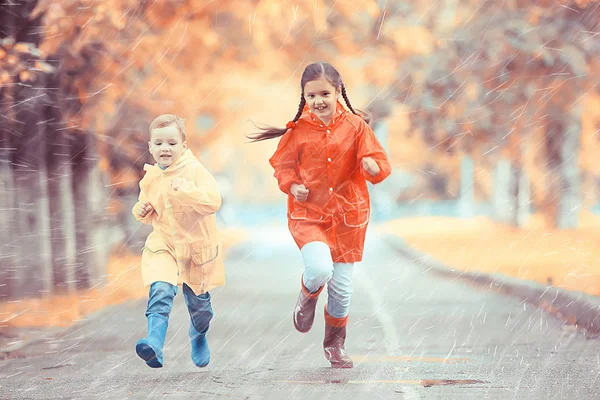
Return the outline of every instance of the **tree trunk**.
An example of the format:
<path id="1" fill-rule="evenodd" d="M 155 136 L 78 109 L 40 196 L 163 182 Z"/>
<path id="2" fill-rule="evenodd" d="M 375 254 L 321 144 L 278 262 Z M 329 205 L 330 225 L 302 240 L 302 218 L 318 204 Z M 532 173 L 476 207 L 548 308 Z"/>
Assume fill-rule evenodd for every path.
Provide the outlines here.
<path id="1" fill-rule="evenodd" d="M 530 192 L 528 176 L 522 167 L 511 164 L 509 160 L 501 159 L 496 166 L 494 177 L 494 191 L 492 203 L 493 207 L 493 215 L 495 220 L 501 223 L 510 224 L 517 227 L 523 227 L 527 221 L 529 215 L 530 201 Z"/>
<path id="2" fill-rule="evenodd" d="M 567 114 L 563 125 L 565 132 L 562 138 L 561 157 L 562 162 L 559 168 L 559 172 L 561 181 L 561 189 L 556 220 L 556 226 L 560 229 L 574 229 L 578 227 L 579 218 L 579 214 L 581 207 L 581 180 L 579 164 L 580 143 L 581 129 L 581 106 L 577 105 L 574 110 Z"/>
<path id="3" fill-rule="evenodd" d="M 69 146 L 65 131 L 56 131 L 52 145 L 48 146 L 49 153 L 48 162 L 48 177 L 49 205 L 51 225 L 52 264 L 54 285 L 57 292 L 68 292 L 74 288 L 74 281 L 73 270 L 77 253 L 76 248 L 73 196 L 71 185 L 72 172 L 69 151 Z M 56 126 L 56 121 L 51 125 Z"/>
<path id="4" fill-rule="evenodd" d="M 9 123 L 0 128 L 1 135 L 0 146 L 0 250 L 0 301 L 6 300 L 14 291 L 14 280 L 16 255 L 17 249 L 14 242 L 16 238 L 15 231 L 14 217 L 15 207 L 15 196 L 13 174 L 11 163 L 11 157 L 9 134 Z"/>
<path id="5" fill-rule="evenodd" d="M 513 176 L 511 162 L 505 159 L 500 159 L 495 166 L 492 201 L 492 214 L 495 221 L 502 223 L 512 223 L 515 219 L 514 212 L 515 214 L 515 197 L 513 194 Z"/>
<path id="6" fill-rule="evenodd" d="M 89 268 L 89 264 L 90 240 L 89 236 L 91 227 L 90 211 L 88 207 L 89 181 L 90 169 L 89 160 L 86 158 L 88 134 L 79 132 L 73 134 L 71 142 L 81 144 L 72 147 L 74 159 L 72 181 L 72 188 L 74 204 L 74 211 L 76 246 L 77 252 L 74 272 L 75 284 L 77 289 L 86 289 L 91 287 L 91 278 Z"/>
<path id="7" fill-rule="evenodd" d="M 581 128 L 580 118 L 581 114 L 580 106 L 576 106 L 577 108 L 569 113 L 565 113 L 560 110 L 551 110 L 550 115 L 556 117 L 549 120 L 546 135 L 546 147 L 552 179 L 549 183 L 549 195 L 545 202 L 547 212 L 553 226 L 560 229 L 572 229 L 577 228 L 578 224 L 579 211 L 581 207 L 581 195 L 580 191 L 581 183 L 580 170 L 578 165 Z"/>
<path id="8" fill-rule="evenodd" d="M 519 167 L 514 169 L 514 175 L 516 183 L 516 211 L 514 215 L 515 216 L 514 225 L 518 227 L 523 228 L 527 222 L 530 212 L 530 186 L 529 177 L 524 169 Z"/>
<path id="9" fill-rule="evenodd" d="M 466 155 L 461 158 L 461 170 L 460 189 L 459 208 L 458 212 L 460 217 L 465 218 L 473 217 L 475 204 L 474 195 L 474 169 L 473 160 L 470 156 Z"/>
<path id="10" fill-rule="evenodd" d="M 0 125 L 0 190 L 2 194 L 0 197 L 0 300 L 5 300 L 11 296 L 15 289 L 15 275 L 16 255 L 17 248 L 14 243 L 16 238 L 15 232 L 14 215 L 16 207 L 12 162 L 14 150 L 11 137 L 15 122 L 14 108 L 12 106 L 14 103 L 14 86 L 7 85 L 4 89 L 0 87 L 0 106 L 1 114 L 6 116 L 6 122 Z"/>
<path id="11" fill-rule="evenodd" d="M 52 288 L 52 274 L 49 250 L 51 246 L 46 228 L 49 217 L 47 205 L 47 193 L 43 184 L 47 178 L 44 166 L 44 155 L 45 137 L 39 117 L 33 110 L 42 105 L 33 103 L 30 109 L 20 110 L 17 114 L 17 121 L 26 121 L 18 124 L 15 134 L 20 137 L 15 160 L 14 180 L 16 192 L 17 216 L 17 230 L 20 256 L 15 269 L 16 275 L 15 290 L 13 294 L 20 297 L 33 296 L 50 293 Z"/>
<path id="12" fill-rule="evenodd" d="M 74 156 L 73 175 L 72 185 L 74 198 L 74 208 L 77 254 L 74 277 L 77 289 L 84 289 L 89 288 L 104 281 L 108 249 L 106 233 L 107 233 L 104 210 L 106 193 L 103 193 L 100 172 L 97 165 L 96 140 L 95 136 L 89 132 L 74 133 L 72 151 Z"/>
<path id="13" fill-rule="evenodd" d="M 112 243 L 109 239 L 106 213 L 108 194 L 106 188 L 108 182 L 104 182 L 102 173 L 98 165 L 98 156 L 96 153 L 91 165 L 90 176 L 89 204 L 92 228 L 90 242 L 92 249 L 90 263 L 92 282 L 94 286 L 106 283 L 106 278 L 108 258 Z"/>

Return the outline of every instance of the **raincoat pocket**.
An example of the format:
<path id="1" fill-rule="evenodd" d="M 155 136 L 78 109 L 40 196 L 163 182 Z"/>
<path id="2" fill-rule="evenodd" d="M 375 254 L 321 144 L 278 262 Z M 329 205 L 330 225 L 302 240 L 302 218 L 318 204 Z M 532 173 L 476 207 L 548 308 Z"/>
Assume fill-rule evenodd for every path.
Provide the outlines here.
<path id="1" fill-rule="evenodd" d="M 346 226 L 354 228 L 363 227 L 367 225 L 369 221 L 370 217 L 370 211 L 367 209 L 358 209 L 360 210 L 351 211 L 344 213 L 344 223 Z"/>
<path id="2" fill-rule="evenodd" d="M 169 252 L 168 246 L 165 243 L 157 234 L 151 233 L 148 237 L 143 248 L 142 247 L 142 252 L 146 251 L 146 250 L 152 253 Z"/>
<path id="3" fill-rule="evenodd" d="M 306 220 L 308 219 L 307 214 L 307 209 L 305 208 L 297 208 L 291 212 L 290 217 L 293 220 Z"/>
<path id="4" fill-rule="evenodd" d="M 299 221 L 307 221 L 318 222 L 324 219 L 323 215 L 319 212 L 301 202 L 294 200 L 293 203 L 293 208 L 289 215 L 290 220 Z"/>
<path id="5" fill-rule="evenodd" d="M 200 284 L 205 283 L 206 273 L 205 267 L 210 263 L 214 261 L 218 258 L 221 246 L 217 244 L 207 244 L 209 245 L 194 246 L 192 250 L 191 262 L 189 274 L 190 274 L 190 283 L 195 284 Z"/>

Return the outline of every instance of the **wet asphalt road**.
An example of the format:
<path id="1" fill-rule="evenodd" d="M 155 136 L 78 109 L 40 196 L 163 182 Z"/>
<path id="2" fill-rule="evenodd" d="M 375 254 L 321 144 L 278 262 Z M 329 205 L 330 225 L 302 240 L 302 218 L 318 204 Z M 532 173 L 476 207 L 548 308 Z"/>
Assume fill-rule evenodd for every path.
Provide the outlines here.
<path id="1" fill-rule="evenodd" d="M 301 257 L 286 228 L 263 228 L 254 240 L 231 249 L 226 260 L 228 285 L 212 292 L 215 314 L 208 337 L 212 352 L 212 362 L 206 369 L 197 369 L 191 362 L 187 331 L 189 319 L 180 290 L 170 323 L 165 350 L 165 367 L 151 370 L 134 353 L 135 342 L 146 332 L 145 300 L 133 301 L 104 310 L 71 328 L 46 340 L 29 345 L 0 362 L 0 399 L 117 399 L 132 398 L 189 399 L 587 399 L 600 399 L 600 341 L 519 300 L 434 275 L 399 255 L 371 230 L 368 236 L 364 261 L 355 268 L 354 289 L 346 348 L 355 361 L 355 369 L 333 371 L 324 357 L 322 349 L 324 296 L 320 298 L 315 325 L 307 335 L 293 329 L 291 314 L 297 295 L 302 268 Z"/>

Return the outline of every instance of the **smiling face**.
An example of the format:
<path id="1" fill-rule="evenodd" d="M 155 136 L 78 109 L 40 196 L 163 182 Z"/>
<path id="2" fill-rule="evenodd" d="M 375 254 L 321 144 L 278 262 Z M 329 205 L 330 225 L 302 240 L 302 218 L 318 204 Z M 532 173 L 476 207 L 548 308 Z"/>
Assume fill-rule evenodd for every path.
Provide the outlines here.
<path id="1" fill-rule="evenodd" d="M 156 128 L 152 130 L 149 145 L 149 150 L 156 162 L 163 167 L 167 167 L 174 165 L 187 147 L 187 142 L 183 140 L 182 134 L 174 124 L 160 128 Z"/>
<path id="2" fill-rule="evenodd" d="M 311 112 L 315 114 L 325 125 L 329 124 L 335 113 L 339 91 L 325 79 L 321 78 L 316 80 L 308 81 L 304 87 L 304 96 L 307 104 Z"/>

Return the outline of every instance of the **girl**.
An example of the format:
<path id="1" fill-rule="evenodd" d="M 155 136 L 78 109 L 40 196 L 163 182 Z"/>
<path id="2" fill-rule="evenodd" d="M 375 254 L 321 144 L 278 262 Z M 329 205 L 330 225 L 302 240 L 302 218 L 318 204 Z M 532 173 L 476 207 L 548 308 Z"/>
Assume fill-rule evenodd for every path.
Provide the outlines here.
<path id="1" fill-rule="evenodd" d="M 163 349 L 169 318 L 178 289 L 178 285 L 182 286 L 183 294 L 190 316 L 189 334 L 191 345 L 191 359 L 197 367 L 205 367 L 210 361 L 210 353 L 206 337 L 213 314 L 209 290 L 225 284 L 225 275 L 221 242 L 217 228 L 215 214 L 222 204 L 217 182 L 187 147 L 185 136 L 185 120 L 172 114 L 164 114 L 154 119 L 150 125 L 149 150 L 157 164 L 143 166 L 146 173 L 140 183 L 139 200 L 131 211 L 140 222 L 152 225 L 153 229 L 146 241 L 142 256 L 142 277 L 145 285 L 150 287 L 146 315 L 148 322 L 148 335 L 136 343 L 136 353 L 152 368 L 163 367 Z"/>
<path id="2" fill-rule="evenodd" d="M 324 351 L 333 368 L 353 368 L 353 363 L 344 348 L 352 286 L 353 264 L 362 260 L 365 235 L 370 213 L 369 195 L 366 180 L 376 185 L 390 175 L 391 170 L 386 154 L 370 128 L 364 113 L 357 114 L 349 102 L 345 87 L 337 70 L 328 63 L 314 63 L 307 66 L 301 77 L 301 98 L 296 117 L 286 125 L 286 129 L 268 128 L 249 136 L 252 142 L 281 137 L 276 151 L 270 159 L 280 190 L 288 195 L 288 223 L 289 229 L 302 255 L 305 267 L 301 282 L 301 288 L 293 316 L 294 327 L 301 332 L 308 332 L 313 323 L 318 296 L 327 283 L 328 299 L 325 308 L 325 326 Z M 347 111 L 338 100 L 340 93 L 351 113 Z"/>

